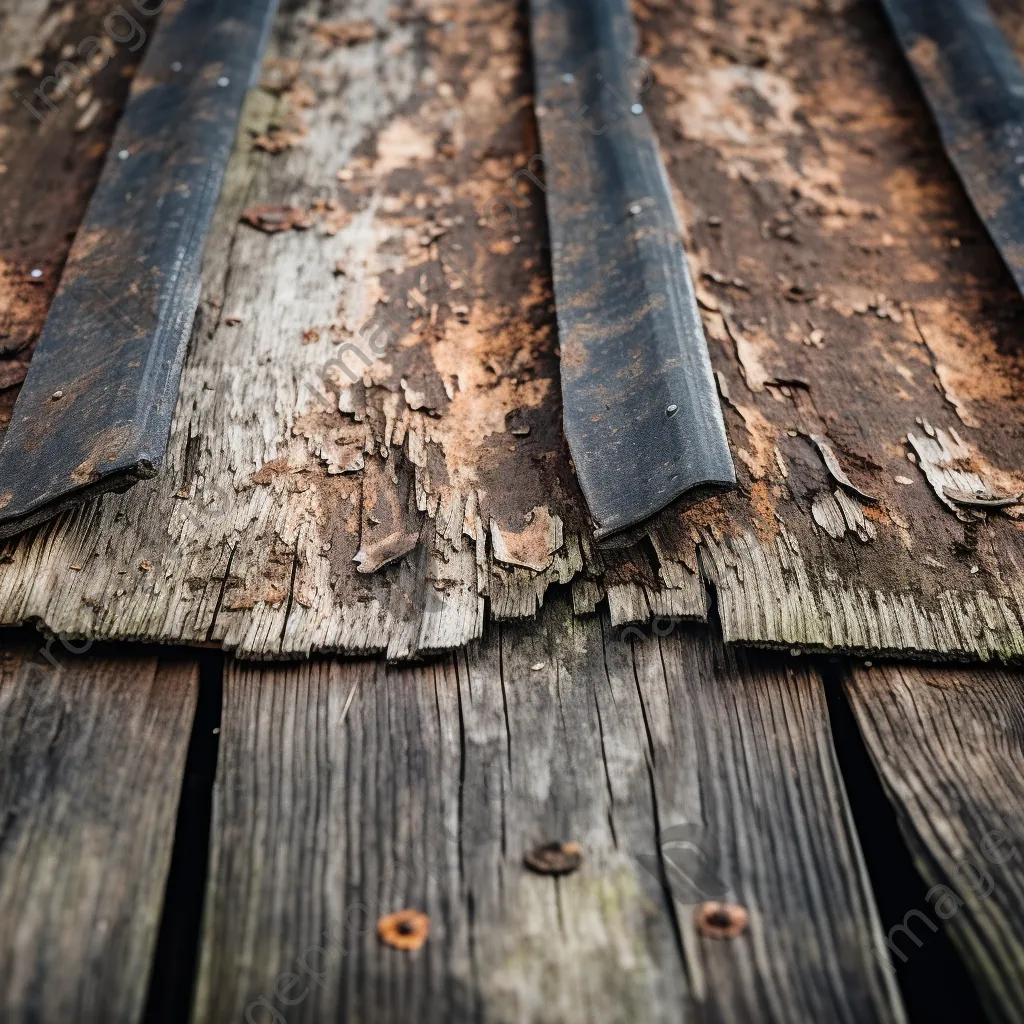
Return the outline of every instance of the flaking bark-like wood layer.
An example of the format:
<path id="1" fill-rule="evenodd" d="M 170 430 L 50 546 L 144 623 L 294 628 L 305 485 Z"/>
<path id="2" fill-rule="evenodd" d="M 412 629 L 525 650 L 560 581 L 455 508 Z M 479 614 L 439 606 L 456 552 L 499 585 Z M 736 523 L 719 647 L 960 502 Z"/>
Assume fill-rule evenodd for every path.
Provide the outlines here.
<path id="1" fill-rule="evenodd" d="M 519 9 L 505 1 L 462 9 L 425 6 L 393 13 L 380 4 L 282 11 L 261 87 L 252 92 L 206 257 L 204 295 L 162 475 L 9 543 L 0 570 L 0 619 L 82 636 L 221 644 L 247 657 L 296 657 L 314 650 L 385 651 L 395 659 L 467 643 L 491 620 L 534 616 L 552 584 L 571 585 L 574 613 L 585 616 L 606 598 L 615 627 L 660 616 L 706 619 L 712 590 L 726 639 L 757 644 L 963 658 L 1023 658 L 1021 506 L 1005 502 L 1024 491 L 1021 367 L 1016 335 L 1022 304 L 946 162 L 932 125 L 879 12 L 869 3 L 637 4 L 636 13 L 654 84 L 645 94 L 682 213 L 741 490 L 689 510 L 669 509 L 632 547 L 597 550 L 561 436 L 558 363 L 525 35 Z"/>

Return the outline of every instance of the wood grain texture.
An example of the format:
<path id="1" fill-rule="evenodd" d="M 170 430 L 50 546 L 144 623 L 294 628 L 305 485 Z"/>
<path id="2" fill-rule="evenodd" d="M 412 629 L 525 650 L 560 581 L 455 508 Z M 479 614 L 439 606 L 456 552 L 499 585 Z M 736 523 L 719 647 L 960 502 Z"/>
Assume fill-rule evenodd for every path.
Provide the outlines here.
<path id="1" fill-rule="evenodd" d="M 70 636 L 220 644 L 246 657 L 303 657 L 312 651 L 383 652 L 396 661 L 458 646 L 482 634 L 485 622 L 535 616 L 551 584 L 571 584 L 579 615 L 606 601 L 615 626 L 662 616 L 705 620 L 713 590 L 726 640 L 768 646 L 898 653 L 913 658 L 1024 660 L 1022 506 L 984 512 L 949 497 L 948 488 L 1012 496 L 1024 490 L 1018 321 L 1023 307 L 957 183 L 880 12 L 866 0 L 825 8 L 774 1 L 648 5 L 638 12 L 642 53 L 654 77 L 642 100 L 656 127 L 682 215 L 741 491 L 663 515 L 638 542 L 613 552 L 595 547 L 562 438 L 553 312 L 524 27 L 512 0 L 448 9 L 424 3 L 390 15 L 383 0 L 282 9 L 263 87 L 252 92 L 207 255 L 202 302 L 162 476 L 121 497 L 107 497 L 7 546 L 0 567 L 0 622 L 39 621 Z M 600 124 L 568 125 L 583 146 Z M 845 487 L 811 437 L 827 443 Z"/>
<path id="2" fill-rule="evenodd" d="M 921 873 L 930 886 L 947 888 L 929 890 L 927 904 L 913 908 L 947 929 L 969 970 L 993 1021 L 1018 1022 L 1024 1015 L 1024 929 L 1024 772 L 1021 767 L 1024 742 L 1024 705 L 1019 674 L 1003 671 L 886 665 L 852 668 L 845 678 L 846 692 Z M 916 955 L 915 941 L 900 933 L 893 938 L 905 958 Z M 908 921 L 919 943 L 929 941 L 929 926 L 917 917 Z"/>
<path id="3" fill-rule="evenodd" d="M 1011 340 L 1024 307 L 944 156 L 934 127 L 878 5 L 858 0 L 822 5 L 702 3 L 656 9 L 642 23 L 656 82 L 648 104 L 660 129 L 670 174 L 683 195 L 713 361 L 719 374 L 744 494 L 717 499 L 691 515 L 727 640 L 826 649 L 869 650 L 919 656 L 1019 659 L 1023 655 L 1020 506 L 985 516 L 948 498 L 947 485 L 1009 495 L 1021 493 L 1019 350 Z M 842 489 L 814 439 L 826 440 L 845 475 L 871 502 Z"/>
<path id="4" fill-rule="evenodd" d="M 207 252 L 203 297 L 164 470 L 156 482 L 92 504 L 11 546 L 12 563 L 0 567 L 0 604 L 3 620 L 20 621 L 44 606 L 41 618 L 68 635 L 221 642 L 241 654 L 304 655 L 312 649 L 385 650 L 393 657 L 459 645 L 482 631 L 485 601 L 496 619 L 534 614 L 550 582 L 568 582 L 584 568 L 584 545 L 569 521 L 575 490 L 560 434 L 558 383 L 549 289 L 541 261 L 544 215 L 535 201 L 525 203 L 514 236 L 496 238 L 478 225 L 475 205 L 501 189 L 520 152 L 533 152 L 524 35 L 515 4 L 504 0 L 481 11 L 465 9 L 447 29 L 429 7 L 392 20 L 384 3 L 288 6 L 280 15 L 264 87 L 252 92 Z M 441 292 L 427 314 L 380 358 L 367 356 L 366 325 L 422 288 Z M 704 614 L 705 598 L 692 567 L 684 584 L 659 584 L 648 570 L 631 576 L 679 614 Z M 266 204 L 285 204 L 316 222 L 312 230 L 269 233 L 252 228 Z M 338 46 L 326 27 L 361 25 L 360 41 Z M 448 264 L 438 251 L 456 233 L 468 240 Z M 25 575 L 26 559 L 46 565 L 40 574 Z"/>
<path id="5" fill-rule="evenodd" d="M 501 1022 L 770 1021 L 901 1021 L 900 1001 L 870 951 L 880 938 L 833 754 L 820 678 L 801 664 L 770 656 L 756 668 L 727 654 L 703 634 L 684 633 L 644 643 L 615 639 L 605 619 L 577 620 L 561 600 L 547 607 L 539 624 L 506 624 L 466 651 L 419 667 L 387 667 L 379 661 L 322 661 L 286 668 L 228 667 L 195 1023 L 250 1017 L 251 1021 L 472 1020 Z M 725 895 L 748 906 L 752 924 L 746 936 L 726 942 L 700 937 L 691 922 L 695 902 Z M 431 934 L 420 951 L 406 954 L 382 945 L 373 929 L 378 916 L 408 906 L 430 914 Z M 585 859 L 579 872 L 556 880 L 525 871 L 523 853 L 552 839 L 581 843 Z"/>
<path id="6" fill-rule="evenodd" d="M 190 661 L 141 655 L 112 658 L 70 653 L 58 643 L 48 649 L 60 668 L 54 668 L 34 649 L 21 645 L 5 647 L 0 668 L 0 1016 L 5 1022 L 134 1024 L 141 1018 L 162 909 L 183 772 L 197 692 L 197 670 Z"/>

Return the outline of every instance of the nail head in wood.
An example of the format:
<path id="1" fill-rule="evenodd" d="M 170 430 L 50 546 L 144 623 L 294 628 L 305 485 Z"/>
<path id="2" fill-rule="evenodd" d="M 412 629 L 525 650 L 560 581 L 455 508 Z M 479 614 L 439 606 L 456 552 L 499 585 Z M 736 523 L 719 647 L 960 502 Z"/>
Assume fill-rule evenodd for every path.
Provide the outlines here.
<path id="1" fill-rule="evenodd" d="M 529 869 L 540 874 L 558 876 L 570 874 L 580 867 L 583 857 L 581 847 L 576 843 L 551 842 L 536 847 L 525 855 L 524 862 Z"/>
<path id="2" fill-rule="evenodd" d="M 737 904 L 709 901 L 698 906 L 695 911 L 695 923 L 702 935 L 712 938 L 725 939 L 737 937 L 745 931 L 749 923 L 749 914 L 745 908 Z"/>

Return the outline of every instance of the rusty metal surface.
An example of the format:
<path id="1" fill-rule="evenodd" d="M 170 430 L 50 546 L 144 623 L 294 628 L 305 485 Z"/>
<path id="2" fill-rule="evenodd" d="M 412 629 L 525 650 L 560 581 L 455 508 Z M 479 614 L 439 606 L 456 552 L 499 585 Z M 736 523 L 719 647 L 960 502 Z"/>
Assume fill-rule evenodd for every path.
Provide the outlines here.
<path id="1" fill-rule="evenodd" d="M 984 0 L 882 0 L 886 11 L 937 122 L 944 146 L 974 206 L 1020 288 L 1024 292 L 1024 116 L 1024 72 Z"/>
<path id="2" fill-rule="evenodd" d="M 532 0 L 531 13 L 537 113 L 541 136 L 561 358 L 564 425 L 576 471 L 600 540 L 637 526 L 689 491 L 734 487 L 735 475 L 680 230 L 658 146 L 642 103 L 654 80 L 647 64 L 636 57 L 636 35 L 627 0 Z"/>
<path id="3" fill-rule="evenodd" d="M 72 249 L 0 452 L 0 536 L 9 536 L 95 493 L 123 489 L 156 473 L 165 451 L 185 352 L 199 296 L 202 253 L 234 137 L 242 101 L 257 68 L 277 0 L 171 0 L 137 76 L 102 175 Z"/>

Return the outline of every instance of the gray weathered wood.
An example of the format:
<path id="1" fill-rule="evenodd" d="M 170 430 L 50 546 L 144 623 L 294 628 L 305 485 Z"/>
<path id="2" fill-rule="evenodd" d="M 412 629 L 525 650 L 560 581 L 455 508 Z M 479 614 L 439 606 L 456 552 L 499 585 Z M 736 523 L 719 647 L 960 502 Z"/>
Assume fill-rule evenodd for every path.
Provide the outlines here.
<path id="1" fill-rule="evenodd" d="M 732 657 L 705 635 L 686 633 L 640 643 L 610 635 L 607 619 L 577 620 L 559 600 L 534 624 L 505 624 L 467 651 L 422 667 L 386 667 L 379 661 L 319 661 L 288 668 L 228 666 L 195 1023 L 235 1019 L 305 1021 L 477 1020 L 498 1022 L 775 1021 L 901 1021 L 900 1000 L 871 952 L 880 937 L 833 753 L 820 677 L 801 663 L 771 657 L 758 669 Z M 711 896 L 738 899 L 751 910 L 750 933 L 729 943 L 701 938 L 691 924 L 694 903 Z M 379 915 L 409 905 L 429 913 L 431 936 L 417 953 L 400 953 L 381 944 L 373 929 Z M 580 872 L 556 881 L 526 872 L 521 859 L 535 844 L 555 840 L 580 842 L 585 858 Z M 699 848 L 670 889 L 659 867 L 682 826 Z"/>
<path id="2" fill-rule="evenodd" d="M 8 546 L 11 562 L 0 562 L 0 622 L 41 621 L 66 635 L 221 644 L 247 657 L 298 657 L 315 650 L 386 653 L 395 660 L 461 645 L 493 621 L 534 615 L 552 583 L 572 583 L 580 615 L 606 597 L 615 625 L 666 615 L 705 619 L 713 589 L 726 640 L 752 644 L 986 659 L 1024 659 L 1022 506 L 983 513 L 950 499 L 946 483 L 1006 496 L 1024 492 L 1024 446 L 1009 426 L 1024 416 L 1013 337 L 1023 309 L 957 185 L 879 11 L 830 17 L 778 0 L 739 4 L 647 5 L 639 14 L 643 55 L 655 78 L 642 100 L 658 132 L 689 235 L 688 242 L 741 491 L 659 519 L 648 540 L 611 553 L 595 549 L 561 435 L 557 355 L 541 203 L 524 29 L 512 0 L 389 14 L 385 0 L 283 8 L 263 88 L 253 91 L 207 255 L 203 298 L 163 474 L 122 497 L 108 497 Z M 256 231 L 262 204 L 286 204 L 309 230 Z M 412 329 L 388 331 L 383 353 L 371 351 L 385 314 L 413 320 Z M 843 487 L 811 438 L 822 438 L 849 487 Z M 455 267 L 447 246 L 457 237 L 465 244 Z"/>
<path id="3" fill-rule="evenodd" d="M 6 77 L 14 71 L 20 62 L 26 62 L 36 56 L 41 50 L 40 41 L 46 42 L 53 31 L 63 21 L 70 20 L 64 10 L 56 12 L 56 17 L 46 17 L 49 6 L 48 0 L 5 0 L 0 5 L 0 30 L 5 43 L 0 59 L 0 77 Z"/>
<path id="4" fill-rule="evenodd" d="M 531 151 L 525 41 L 515 5 L 504 0 L 479 15 L 460 10 L 449 32 L 437 27 L 444 15 L 391 19 L 382 0 L 286 7 L 279 18 L 264 87 L 252 92 L 207 252 L 202 300 L 164 471 L 121 497 L 107 497 L 10 546 L 13 562 L 0 566 L 0 619 L 21 622 L 45 605 L 41 619 L 65 634 L 221 643 L 244 654 L 298 656 L 312 649 L 387 650 L 393 657 L 458 645 L 481 631 L 486 597 L 496 618 L 533 614 L 551 581 L 568 582 L 584 566 L 580 542 L 549 509 L 553 495 L 571 509 L 574 489 L 560 435 L 555 354 L 549 288 L 542 266 L 543 216 L 536 201 L 519 218 L 517 242 L 479 227 L 473 204 L 499 191 L 520 150 Z M 430 270 L 444 283 L 425 317 L 381 358 L 367 357 L 367 322 L 412 291 Z M 260 232 L 240 220 L 243 211 L 270 203 L 299 207 L 317 222 L 310 231 Z M 662 586 L 675 613 L 704 613 L 704 597 L 692 569 L 683 585 Z M 372 26 L 353 46 L 333 45 L 327 25 Z M 292 146 L 273 156 L 263 148 L 275 122 L 289 127 Z M 438 248 L 455 235 L 467 237 L 463 254 L 447 265 Z M 451 82 L 469 91 L 468 102 L 455 102 Z M 528 435 L 510 434 L 520 415 Z M 352 388 L 342 368 L 356 368 Z M 24 573 L 37 557 L 42 571 Z"/>
<path id="5" fill-rule="evenodd" d="M 58 1024 L 69 1021 L 135 1024 L 141 1019 L 162 907 L 174 835 L 176 815 L 197 692 L 197 669 L 191 661 L 143 654 L 111 657 L 71 653 L 59 641 L 48 648 L 59 669 L 24 642 L 5 646 L 0 664 L 0 1017 L 6 1023 Z"/>
<path id="6" fill-rule="evenodd" d="M 944 924 L 967 965 L 993 1020 L 1012 1022 L 1024 1019 L 1024 756 L 1024 703 L 1021 674 L 1004 671 L 887 665 L 871 668 L 853 667 L 844 682 L 863 735 L 892 802 L 920 872 L 930 885 L 948 888 L 929 890 L 927 903 L 913 908 L 929 918 L 933 927 Z M 915 956 L 915 941 L 903 933 L 892 936 L 903 957 Z M 930 928 L 916 916 L 908 922 L 920 942 L 927 943 Z"/>

